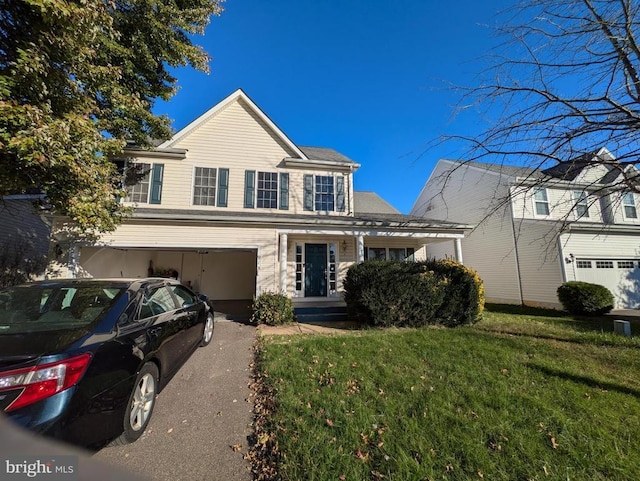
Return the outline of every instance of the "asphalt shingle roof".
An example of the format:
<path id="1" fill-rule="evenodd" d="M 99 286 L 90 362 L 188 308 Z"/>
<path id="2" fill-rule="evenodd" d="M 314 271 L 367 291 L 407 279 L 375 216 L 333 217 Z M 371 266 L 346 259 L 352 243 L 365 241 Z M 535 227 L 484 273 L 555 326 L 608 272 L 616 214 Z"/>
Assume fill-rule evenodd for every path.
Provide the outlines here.
<path id="1" fill-rule="evenodd" d="M 356 215 L 369 213 L 382 214 L 400 214 L 400 212 L 374 192 L 366 191 L 354 191 L 354 211 Z"/>
<path id="2" fill-rule="evenodd" d="M 297 146 L 309 159 L 314 160 L 320 160 L 338 162 L 347 165 L 351 164 L 356 165 L 358 164 L 356 162 L 333 149 L 319 147 Z"/>

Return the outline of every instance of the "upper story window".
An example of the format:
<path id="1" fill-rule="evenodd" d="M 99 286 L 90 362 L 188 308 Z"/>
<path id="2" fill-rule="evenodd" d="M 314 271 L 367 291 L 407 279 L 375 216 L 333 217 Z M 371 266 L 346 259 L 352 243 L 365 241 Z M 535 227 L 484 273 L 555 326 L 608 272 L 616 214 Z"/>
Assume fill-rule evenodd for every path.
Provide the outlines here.
<path id="1" fill-rule="evenodd" d="M 586 192 L 580 191 L 573 191 L 573 197 L 574 201 L 575 211 L 577 218 L 589 217 L 588 202 L 588 198 Z"/>
<path id="2" fill-rule="evenodd" d="M 637 211 L 634 194 L 630 192 L 623 194 L 622 201 L 624 213 L 624 217 L 630 219 L 637 219 Z"/>
<path id="3" fill-rule="evenodd" d="M 127 196 L 127 200 L 131 202 L 142 203 L 148 203 L 148 199 L 151 173 L 151 164 L 145 163 L 141 163 L 133 165 L 128 168 L 135 168 L 141 176 L 136 184 L 126 186 Z"/>
<path id="4" fill-rule="evenodd" d="M 345 178 L 342 176 L 310 175 L 308 174 L 304 176 L 304 210 L 311 211 L 321 211 L 328 212 L 332 211 L 345 212 Z"/>
<path id="5" fill-rule="evenodd" d="M 535 211 L 536 215 L 543 216 L 548 216 L 550 212 L 548 199 L 547 194 L 547 190 L 544 188 L 537 188 L 534 193 L 534 201 Z"/>
<path id="6" fill-rule="evenodd" d="M 244 208 L 261 208 L 289 210 L 289 173 L 285 172 L 257 172 L 253 170 L 247 170 L 245 173 L 245 185 Z"/>
<path id="7" fill-rule="evenodd" d="M 193 205 L 227 207 L 228 189 L 229 169 L 204 167 L 195 167 L 194 172 L 193 195 Z"/>
<path id="8" fill-rule="evenodd" d="M 334 211 L 335 198 L 334 187 L 334 178 L 331 176 L 315 176 L 315 199 L 314 206 L 316 211 Z"/>
<path id="9" fill-rule="evenodd" d="M 127 194 L 126 201 L 137 203 L 161 204 L 164 164 L 135 163 L 135 162 L 116 161 L 116 165 L 123 176 L 123 184 Z"/>
<path id="10" fill-rule="evenodd" d="M 261 208 L 277 208 L 278 188 L 278 174 L 273 172 L 258 172 L 257 200 L 256 207 Z"/>

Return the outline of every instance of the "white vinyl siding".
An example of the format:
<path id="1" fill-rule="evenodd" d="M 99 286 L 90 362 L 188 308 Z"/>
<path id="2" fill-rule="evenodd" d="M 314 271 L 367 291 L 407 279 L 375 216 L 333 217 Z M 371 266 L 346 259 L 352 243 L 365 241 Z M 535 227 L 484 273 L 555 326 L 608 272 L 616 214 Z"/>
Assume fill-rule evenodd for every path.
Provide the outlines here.
<path id="1" fill-rule="evenodd" d="M 477 271 L 484 283 L 486 297 L 488 302 L 520 304 L 520 296 L 514 246 L 514 233 L 509 209 L 503 206 L 496 214 L 486 219 L 487 214 L 493 202 L 508 193 L 508 177 L 488 173 L 476 168 L 459 168 L 447 176 L 451 164 L 443 160 L 437 164 L 431 176 L 429 188 L 423 190 L 412 211 L 411 215 L 420 215 L 431 219 L 460 222 L 474 225 L 485 219 L 482 225 L 468 234 L 461 242 L 464 264 Z M 442 241 L 427 244 L 424 256 L 439 258 L 455 258 L 454 241 Z"/>

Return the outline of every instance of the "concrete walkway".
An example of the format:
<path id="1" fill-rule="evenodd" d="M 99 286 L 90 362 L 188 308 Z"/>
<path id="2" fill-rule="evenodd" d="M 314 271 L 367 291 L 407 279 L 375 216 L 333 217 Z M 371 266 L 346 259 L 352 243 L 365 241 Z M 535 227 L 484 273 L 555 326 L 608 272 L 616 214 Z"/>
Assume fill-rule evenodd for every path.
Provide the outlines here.
<path id="1" fill-rule="evenodd" d="M 357 323 L 351 322 L 329 322 L 331 323 L 321 324 L 296 323 L 278 326 L 274 326 L 262 325 L 258 326 L 258 334 L 265 336 L 283 335 L 304 334 L 323 334 L 327 335 L 336 334 L 342 334 L 349 331 L 355 331 L 358 327 Z"/>

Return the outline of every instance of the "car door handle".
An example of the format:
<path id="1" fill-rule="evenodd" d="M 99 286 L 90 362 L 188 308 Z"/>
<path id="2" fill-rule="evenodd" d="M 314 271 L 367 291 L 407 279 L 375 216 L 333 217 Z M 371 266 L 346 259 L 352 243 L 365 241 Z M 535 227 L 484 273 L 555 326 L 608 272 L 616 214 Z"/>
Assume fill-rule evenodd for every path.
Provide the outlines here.
<path id="1" fill-rule="evenodd" d="M 163 328 L 157 327 L 153 328 L 148 329 L 149 335 L 153 336 L 154 337 L 158 337 L 162 329 Z"/>

